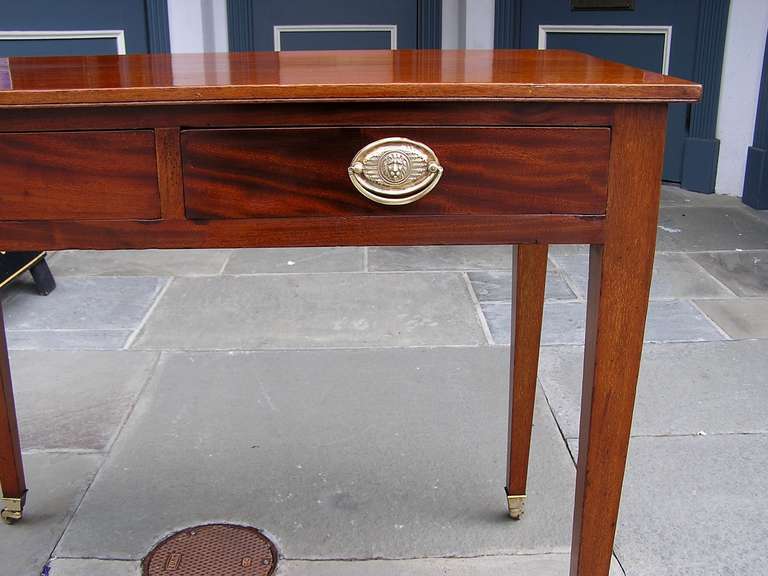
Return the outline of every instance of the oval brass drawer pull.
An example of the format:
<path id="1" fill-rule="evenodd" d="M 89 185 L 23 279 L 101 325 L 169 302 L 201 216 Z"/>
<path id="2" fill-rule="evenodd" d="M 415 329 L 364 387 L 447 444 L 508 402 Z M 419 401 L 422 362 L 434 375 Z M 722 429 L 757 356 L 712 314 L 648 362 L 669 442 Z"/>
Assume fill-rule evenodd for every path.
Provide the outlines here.
<path id="1" fill-rule="evenodd" d="M 404 138 L 395 137 L 382 139 L 371 143 L 360 150 L 353 159 L 348 171 L 350 179 L 359 192 L 375 202 L 388 205 L 402 205 L 414 202 L 429 193 L 437 184 L 443 173 L 443 168 L 439 163 L 434 151 L 425 144 Z"/>

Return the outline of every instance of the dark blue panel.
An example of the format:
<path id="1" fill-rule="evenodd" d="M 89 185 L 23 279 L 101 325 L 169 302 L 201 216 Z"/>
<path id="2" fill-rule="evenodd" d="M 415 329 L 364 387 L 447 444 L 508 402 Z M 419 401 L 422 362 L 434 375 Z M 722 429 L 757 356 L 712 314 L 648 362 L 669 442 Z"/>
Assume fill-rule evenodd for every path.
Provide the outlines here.
<path id="1" fill-rule="evenodd" d="M 657 72 L 662 73 L 664 45 L 664 36 L 660 34 L 631 34 L 575 33 L 547 33 L 547 48 L 569 49 L 589 53 L 596 56 Z"/>
<path id="2" fill-rule="evenodd" d="M 31 40 L 0 40 L 0 56 L 33 56 L 56 55 L 90 55 L 113 54 L 117 53 L 116 39 L 98 38 L 100 39 L 79 39 Z"/>
<path id="3" fill-rule="evenodd" d="M 748 147 L 747 165 L 742 201 L 747 205 L 759 210 L 768 210 L 768 150 L 754 147 Z"/>
<path id="4" fill-rule="evenodd" d="M 682 178 L 681 182 L 684 187 L 689 190 L 704 193 L 714 193 L 715 187 L 719 154 L 720 141 L 716 139 L 708 139 L 689 137 L 685 139 L 685 152 L 683 157 Z"/>
<path id="5" fill-rule="evenodd" d="M 442 47 L 442 4 L 443 0 L 417 0 L 418 11 L 417 22 L 418 27 L 417 34 L 417 47 L 423 49 L 438 49 Z"/>
<path id="6" fill-rule="evenodd" d="M 768 60 L 768 37 L 765 47 L 759 96 L 755 121 L 753 144 L 748 150 L 744 185 L 742 198 L 744 203 L 754 208 L 763 210 L 768 208 Z"/>
<path id="7" fill-rule="evenodd" d="M 147 34 L 149 51 L 155 53 L 166 53 L 170 52 L 170 37 L 167 0 L 146 0 L 145 3 L 147 14 Z"/>
<path id="8" fill-rule="evenodd" d="M 260 0 L 252 2 L 254 50 L 273 50 L 273 25 L 365 24 L 378 24 L 397 25 L 398 48 L 417 48 L 417 15 L 418 2 L 414 0 L 389 0 L 385 2 L 361 2 L 357 0 L 325 0 L 321 2 L 314 0 Z M 343 45 L 339 48 L 352 48 L 353 46 Z"/>
<path id="9" fill-rule="evenodd" d="M 538 48 L 539 25 L 672 26 L 672 45 L 669 74 L 686 78 L 693 78 L 696 49 L 700 0 L 638 0 L 633 11 L 597 10 L 591 11 L 571 11 L 569 1 L 517 0 L 509 5 L 519 6 L 518 11 L 508 13 L 508 17 L 518 16 L 519 23 L 509 22 L 510 30 L 515 30 L 519 26 L 520 46 L 524 48 Z M 637 34 L 633 39 L 627 38 L 628 34 L 564 34 L 548 33 L 547 47 L 566 47 L 650 70 L 661 71 L 662 53 L 662 35 Z M 663 179 L 681 182 L 685 139 L 688 135 L 687 122 L 688 104 L 672 104 L 669 108 L 666 149 Z"/>
<path id="10" fill-rule="evenodd" d="M 673 48 L 669 74 L 686 78 L 692 77 L 694 64 L 698 18 L 699 0 L 644 0 L 636 2 L 635 10 L 629 11 L 602 10 L 590 11 L 572 11 L 568 0 L 558 1 L 524 0 L 521 11 L 522 24 L 521 35 L 521 47 L 538 47 L 538 24 L 579 25 L 596 25 L 673 26 Z"/>
<path id="11" fill-rule="evenodd" d="M 125 30 L 127 52 L 148 52 L 147 18 L 144 0 L 71 0 L 61 1 L 39 0 L 0 0 L 0 30 L 78 30 L 121 29 Z"/>
<path id="12" fill-rule="evenodd" d="M 390 33 L 382 31 L 339 31 L 305 32 L 291 32 L 283 31 L 281 35 L 281 50 L 329 50 L 352 49 L 390 49 L 391 45 Z"/>

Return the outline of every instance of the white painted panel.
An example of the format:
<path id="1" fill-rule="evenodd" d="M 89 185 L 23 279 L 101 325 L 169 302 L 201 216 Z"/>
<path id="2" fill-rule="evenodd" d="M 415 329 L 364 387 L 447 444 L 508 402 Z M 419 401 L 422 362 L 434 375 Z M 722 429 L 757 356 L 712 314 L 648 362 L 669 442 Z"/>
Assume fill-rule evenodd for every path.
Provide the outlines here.
<path id="1" fill-rule="evenodd" d="M 209 0 L 212 4 L 212 9 L 214 20 L 212 30 L 214 37 L 213 45 L 216 52 L 227 52 L 229 48 L 227 16 L 227 7 L 226 0 Z"/>
<path id="2" fill-rule="evenodd" d="M 202 20 L 202 7 L 199 0 L 168 0 L 169 26 L 171 53 L 198 53 L 204 51 Z"/>
<path id="3" fill-rule="evenodd" d="M 468 49 L 492 49 L 494 45 L 494 30 L 495 0 L 464 0 L 466 3 L 466 24 L 465 47 Z"/>
<path id="4" fill-rule="evenodd" d="M 226 0 L 168 0 L 169 25 L 171 52 L 176 53 L 227 52 L 228 46 Z"/>
<path id="5" fill-rule="evenodd" d="M 726 40 L 716 134 L 720 142 L 716 193 L 741 196 L 743 189 L 747 150 L 752 142 L 766 36 L 768 29 L 768 3 L 764 0 L 731 0 Z"/>
<path id="6" fill-rule="evenodd" d="M 494 44 L 494 32 L 495 0 L 443 0 L 442 13 L 442 48 L 447 49 L 492 49 Z"/>
<path id="7" fill-rule="evenodd" d="M 460 25 L 459 8 L 460 0 L 443 0 L 442 5 L 442 49 L 459 49 L 459 29 Z"/>

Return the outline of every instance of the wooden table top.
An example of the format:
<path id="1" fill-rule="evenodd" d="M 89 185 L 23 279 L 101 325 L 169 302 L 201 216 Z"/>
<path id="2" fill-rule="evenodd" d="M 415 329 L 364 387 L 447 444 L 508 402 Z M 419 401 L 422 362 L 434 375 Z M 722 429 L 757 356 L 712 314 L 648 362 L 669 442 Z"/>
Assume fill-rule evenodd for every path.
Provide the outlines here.
<path id="1" fill-rule="evenodd" d="M 283 52 L 132 55 L 124 56 L 14 57 L 0 59 L 0 106 L 205 101 L 383 99 L 499 99 L 542 101 L 648 102 L 697 101 L 703 88 L 696 83 L 615 63 L 572 51 L 550 50 L 413 50 L 377 51 Z"/>

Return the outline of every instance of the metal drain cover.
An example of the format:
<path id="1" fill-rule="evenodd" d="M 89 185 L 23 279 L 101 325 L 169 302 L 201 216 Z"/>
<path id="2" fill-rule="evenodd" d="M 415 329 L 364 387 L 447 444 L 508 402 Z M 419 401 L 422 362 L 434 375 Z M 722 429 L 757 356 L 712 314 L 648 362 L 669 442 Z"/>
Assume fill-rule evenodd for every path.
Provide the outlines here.
<path id="1" fill-rule="evenodd" d="M 270 576 L 276 567 L 277 555 L 274 544 L 255 528 L 225 524 L 212 524 L 194 527 L 174 534 L 159 543 L 147 556 L 143 562 L 143 576 Z"/>

